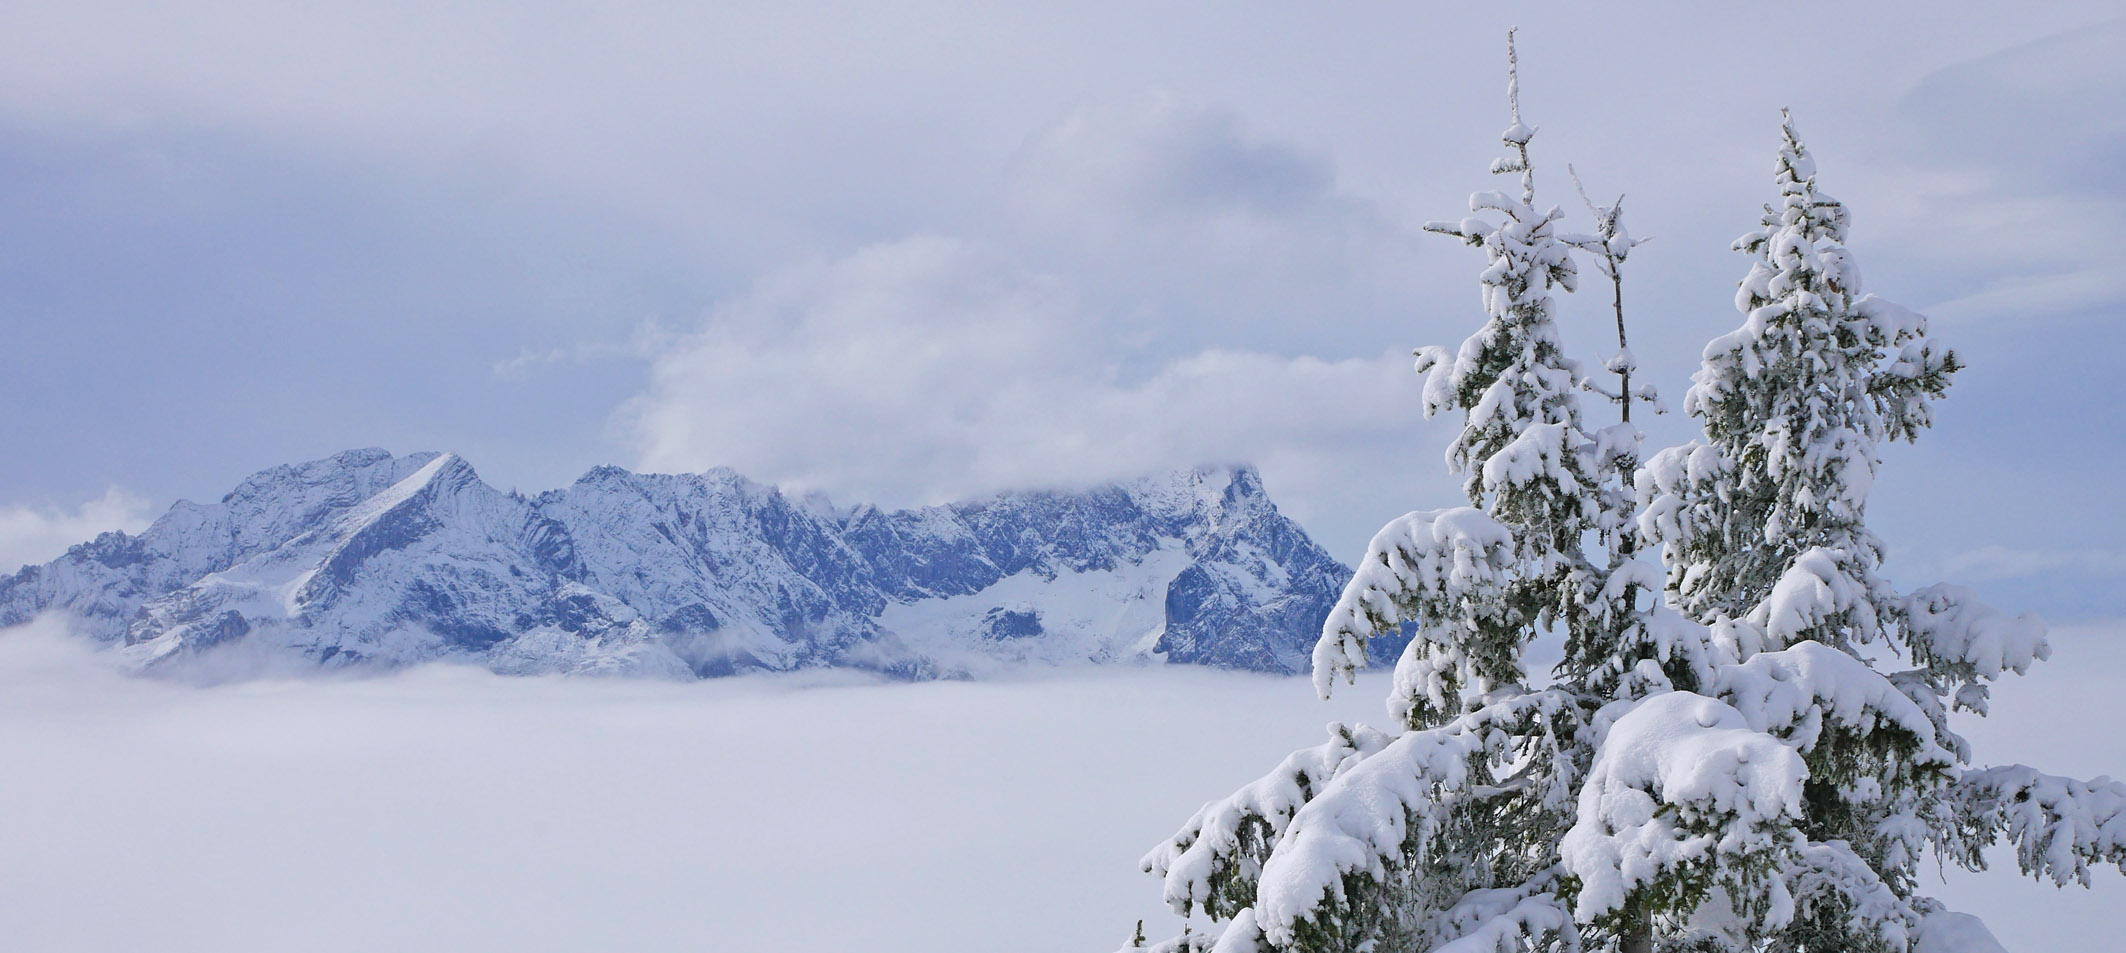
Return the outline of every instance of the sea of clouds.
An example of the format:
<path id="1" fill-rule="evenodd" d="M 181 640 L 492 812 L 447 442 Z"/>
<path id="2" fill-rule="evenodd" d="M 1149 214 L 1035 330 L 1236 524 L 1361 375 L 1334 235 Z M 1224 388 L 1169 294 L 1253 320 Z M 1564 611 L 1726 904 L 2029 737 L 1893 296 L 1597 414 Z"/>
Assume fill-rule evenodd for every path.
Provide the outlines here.
<path id="1" fill-rule="evenodd" d="M 1000 681 L 892 684 L 839 674 L 737 678 L 690 684 L 511 678 L 442 665 L 363 680 L 260 680 L 202 688 L 122 676 L 52 623 L 0 633 L 0 924 L 11 950 L 629 950 L 1104 951 L 1121 945 L 1141 915 L 1153 937 L 1174 926 L 1135 861 L 1199 805 L 1268 770 L 1285 751 L 1316 741 L 1328 720 L 1380 720 L 1384 682 L 1376 674 L 1322 703 L 1303 680 L 1185 669 L 1090 669 Z M 1997 694 L 1999 717 L 1969 730 L 1983 760 L 2017 759 L 2083 777 L 2126 767 L 2126 738 L 2109 691 L 2126 672 L 2118 625 L 2061 630 L 2055 662 Z M 2011 868 L 1982 878 L 1953 874 L 1939 892 L 1955 907 L 1984 915 L 2012 950 L 2090 948 L 2126 900 L 2126 880 L 2107 868 L 2092 891 L 2053 889 L 2016 878 Z"/>

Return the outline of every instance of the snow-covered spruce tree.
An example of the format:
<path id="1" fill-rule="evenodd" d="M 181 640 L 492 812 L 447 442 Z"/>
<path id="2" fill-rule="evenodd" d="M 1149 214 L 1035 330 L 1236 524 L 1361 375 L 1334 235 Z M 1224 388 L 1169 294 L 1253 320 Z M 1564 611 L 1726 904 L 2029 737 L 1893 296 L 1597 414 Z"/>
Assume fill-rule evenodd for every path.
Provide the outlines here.
<path id="1" fill-rule="evenodd" d="M 1593 571 L 1582 541 L 1604 523 L 1589 435 L 1583 430 L 1577 394 L 1583 384 L 1577 366 L 1562 353 L 1551 289 L 1574 290 L 1577 274 L 1570 248 L 1556 231 L 1561 211 L 1536 205 L 1529 145 L 1536 131 L 1521 120 L 1517 67 L 1509 38 L 1509 127 L 1501 136 L 1509 154 L 1493 162 L 1492 173 L 1518 176 L 1518 194 L 1488 190 L 1471 195 L 1471 218 L 1426 224 L 1427 231 L 1449 235 L 1483 251 L 1488 265 L 1479 278 L 1486 323 L 1451 355 L 1438 346 L 1417 349 L 1417 373 L 1427 376 L 1423 399 L 1426 416 L 1460 410 L 1464 424 L 1447 452 L 1450 469 L 1465 475 L 1465 491 L 1474 508 L 1463 530 L 1484 536 L 1485 559 L 1500 569 L 1481 597 L 1433 606 L 1426 619 L 1440 623 L 1422 627 L 1399 668 L 1396 705 L 1406 728 L 1434 727 L 1461 710 L 1460 695 L 1523 682 L 1519 655 L 1539 627 L 1574 609 Z M 1384 530 L 1383 535 L 1413 540 L 1458 532 L 1428 515 L 1414 514 Z M 1317 679 L 1323 682 L 1365 659 L 1361 642 L 1316 655 Z"/>
<path id="2" fill-rule="evenodd" d="M 2022 767 L 1965 770 L 1968 747 L 1948 729 L 1951 709 L 1984 710 L 1986 681 L 2046 655 L 2041 626 L 1985 609 L 1962 590 L 1939 586 L 1900 599 L 1873 575 L 1879 548 L 1858 521 L 1880 436 L 1912 436 L 1954 364 L 1929 344 L 1918 317 L 1857 294 L 1857 274 L 1827 223 L 1844 218 L 1815 188 L 1797 141 L 1782 155 L 1782 206 L 1746 248 L 1762 258 L 1745 285 L 1747 323 L 1712 346 L 1689 407 L 1704 418 L 1726 392 L 1761 388 L 1762 407 L 1811 407 L 1785 419 L 1742 408 L 1707 443 L 1658 454 L 1638 482 L 1648 505 L 1637 524 L 1670 566 L 1671 598 L 1692 609 L 1688 616 L 1628 596 L 1663 587 L 1661 574 L 1626 558 L 1599 569 L 1557 528 L 1568 518 L 1593 537 L 1612 521 L 1598 486 L 1604 443 L 1581 432 L 1569 392 L 1544 386 L 1569 376 L 1529 263 L 1566 276 L 1525 179 L 1528 131 L 1516 115 L 1500 171 L 1524 174 L 1521 201 L 1480 193 L 1474 204 L 1507 220 L 1447 227 L 1485 247 L 1487 323 L 1452 361 L 1428 351 L 1428 408 L 1465 411 L 1452 460 L 1471 474 L 1472 507 L 1408 514 L 1379 533 L 1326 625 L 1315 659 L 1318 687 L 1364 663 L 1366 640 L 1409 623 L 1420 631 L 1398 664 L 1389 702 L 1398 732 L 1332 725 L 1329 742 L 1296 752 L 1258 781 L 1204 808 L 1144 860 L 1176 910 L 1211 920 L 1165 949 L 1320 951 L 1984 951 L 1998 948 L 1918 892 L 1914 869 L 1925 849 L 1976 867 L 1983 847 L 2005 836 L 2027 873 L 2086 882 L 2091 864 L 2126 861 L 2126 785 L 2053 778 Z M 1725 519 L 1730 484 L 1782 477 L 1799 465 L 1827 475 L 1808 495 L 1844 524 L 1772 500 L 1760 525 Z M 1548 688 L 1530 689 L 1519 676 L 1519 648 L 1545 630 L 1562 633 L 1569 651 Z M 1797 525 L 1823 534 L 1799 539 L 1867 544 L 1855 551 L 1789 543 Z M 1755 565 L 1769 565 L 1768 579 L 1698 566 Z M 1787 328 L 1805 320 L 1829 326 L 1823 335 Z"/>
<path id="3" fill-rule="evenodd" d="M 1167 902 L 1183 914 L 1206 913 L 1215 928 L 1169 942 L 1175 948 L 1342 950 L 1432 949 L 1459 936 L 1578 936 L 1562 898 L 1571 887 L 1554 846 L 1572 822 L 1575 791 L 1590 759 L 1584 738 L 1596 706 L 1569 690 L 1529 691 L 1521 660 L 1525 647 L 1545 629 L 1585 622 L 1608 577 L 1586 551 L 1587 540 L 1622 528 L 1621 494 L 1604 491 L 1602 441 L 1584 430 L 1577 396 L 1585 381 L 1560 347 L 1552 288 L 1572 290 L 1577 274 L 1570 247 L 1556 231 L 1562 213 L 1536 204 L 1529 145 L 1536 131 L 1523 122 L 1509 37 L 1509 126 L 1493 173 L 1519 177 L 1517 192 L 1476 192 L 1466 220 L 1426 226 L 1483 250 L 1487 264 L 1479 279 L 1486 322 L 1453 353 L 1426 347 L 1417 352 L 1427 415 L 1460 411 L 1463 424 L 1448 453 L 1449 468 L 1464 474 L 1470 506 L 1408 514 L 1381 530 L 1329 621 L 1315 655 L 1315 682 L 1322 691 L 1366 662 L 1366 641 L 1410 624 L 1415 634 L 1397 665 L 1389 705 L 1401 734 L 1334 725 L 1325 744 L 1296 752 L 1264 778 L 1198 813 L 1178 835 L 1145 858 L 1145 868 L 1165 878 Z"/>
<path id="4" fill-rule="evenodd" d="M 1737 291 L 1736 305 L 1745 315 L 1743 326 L 1710 342 L 1684 406 L 1702 420 L 1708 440 L 1667 450 L 1646 468 L 1644 492 L 1651 502 L 1641 526 L 1666 546 L 1670 590 L 1684 609 L 1697 617 L 1740 616 L 1763 601 L 1801 553 L 1818 548 L 1839 554 L 1857 580 L 1871 577 L 1882 547 L 1861 521 L 1877 464 L 1876 445 L 1884 439 L 1912 439 L 1931 422 L 1931 402 L 1942 395 L 1958 365 L 1957 356 L 1930 341 L 1923 317 L 1861 291 L 1859 272 L 1843 244 L 1848 214 L 1842 204 L 1817 189 L 1813 162 L 1787 119 L 1776 172 L 1781 202 L 1767 207 L 1762 227 L 1734 243 L 1756 259 Z"/>
<path id="5" fill-rule="evenodd" d="M 1863 520 L 1883 440 L 1917 439 L 1960 362 L 1930 339 L 1924 317 L 1862 291 L 1860 274 L 1844 245 L 1847 211 L 1817 186 L 1814 164 L 1788 116 L 1775 169 L 1780 201 L 1734 246 L 1754 259 L 1736 294 L 1744 323 L 1709 344 L 1684 408 L 1703 422 L 1706 439 L 1658 453 L 1639 473 L 1640 531 L 1662 550 L 1669 599 L 1723 636 L 1713 692 L 1794 747 L 1807 767 L 1782 880 L 1790 911 L 1753 929 L 1726 928 L 1721 943 L 1770 942 L 1791 950 L 1901 950 L 1939 905 L 1919 894 L 1915 867 L 1928 849 L 1974 869 L 1984 867 L 1981 848 L 2006 835 L 2026 873 L 2087 883 L 2090 863 L 2126 863 L 2126 784 L 2072 782 L 2019 767 L 1970 770 L 1970 746 L 1948 724 L 1952 710 L 1986 713 L 1989 681 L 2049 656 L 2041 621 L 1998 613 L 1961 586 L 1937 585 L 1901 596 L 1878 573 L 1883 548 Z"/>

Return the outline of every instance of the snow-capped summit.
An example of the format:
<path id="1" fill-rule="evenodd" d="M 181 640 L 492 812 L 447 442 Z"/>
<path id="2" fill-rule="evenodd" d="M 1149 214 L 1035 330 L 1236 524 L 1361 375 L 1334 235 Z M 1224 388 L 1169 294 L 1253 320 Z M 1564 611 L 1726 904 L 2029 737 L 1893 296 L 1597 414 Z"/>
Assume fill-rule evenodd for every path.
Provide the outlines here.
<path id="1" fill-rule="evenodd" d="M 434 659 L 475 660 L 507 673 L 563 672 L 702 677 L 749 670 L 843 665 L 916 677 L 976 673 L 1019 662 L 1071 663 L 1156 660 L 1278 672 L 1301 671 L 1322 620 L 1349 573 L 1278 511 L 1250 466 L 1192 468 L 1079 491 L 1026 491 L 907 511 L 838 506 L 818 495 L 794 499 L 725 468 L 687 475 L 639 474 L 607 465 L 532 499 L 495 490 L 454 454 L 394 455 L 371 448 L 255 474 L 215 505 L 181 502 L 138 536 L 109 532 L 53 561 L 0 579 L 0 624 L 16 624 L 48 610 L 67 613 L 132 663 L 151 670 L 216 657 L 332 666 L 405 664 Z"/>

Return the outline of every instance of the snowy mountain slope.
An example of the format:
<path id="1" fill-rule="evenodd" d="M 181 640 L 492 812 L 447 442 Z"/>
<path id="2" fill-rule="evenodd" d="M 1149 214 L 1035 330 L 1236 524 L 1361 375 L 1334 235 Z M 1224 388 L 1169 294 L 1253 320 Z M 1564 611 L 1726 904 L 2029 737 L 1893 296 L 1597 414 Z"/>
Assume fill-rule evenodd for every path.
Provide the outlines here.
<path id="1" fill-rule="evenodd" d="M 977 673 L 1024 662 L 1066 664 L 1151 660 L 1278 672 L 1297 672 L 1348 572 L 1272 505 L 1251 467 L 1195 468 L 1082 491 L 1019 492 L 902 512 L 793 499 L 726 469 L 686 475 L 636 474 L 613 466 L 594 469 L 569 487 L 528 498 L 495 490 L 454 454 L 393 455 L 373 448 L 259 473 L 215 505 L 181 503 L 138 536 L 110 532 L 52 562 L 0 579 L 0 625 L 60 610 L 136 666 L 155 669 L 232 656 L 329 667 L 469 659 L 507 673 L 557 672 L 702 677 L 748 670 L 838 666 L 917 677 Z"/>

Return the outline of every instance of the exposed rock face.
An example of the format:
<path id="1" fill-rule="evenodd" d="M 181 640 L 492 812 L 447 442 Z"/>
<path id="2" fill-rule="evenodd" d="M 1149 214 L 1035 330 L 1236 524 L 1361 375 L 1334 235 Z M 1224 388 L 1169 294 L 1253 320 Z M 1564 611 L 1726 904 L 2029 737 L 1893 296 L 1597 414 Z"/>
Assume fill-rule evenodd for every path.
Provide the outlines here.
<path id="1" fill-rule="evenodd" d="M 397 665 L 437 659 L 479 661 L 499 671 L 653 675 L 680 678 L 816 666 L 856 667 L 913 677 L 978 673 L 1017 662 L 1075 663 L 1155 660 L 1274 672 L 1301 671 L 1323 618 L 1349 573 L 1274 508 L 1251 467 L 1196 468 L 1083 491 L 1018 492 L 943 506 L 892 512 L 794 499 L 724 469 L 691 475 L 654 475 L 601 466 L 568 487 L 529 498 L 494 490 L 453 454 L 393 455 L 373 448 L 258 473 L 213 506 L 181 502 L 139 536 L 110 532 L 52 562 L 0 579 L 0 625 L 62 610 L 135 665 L 156 669 L 231 651 L 318 666 Z"/>

